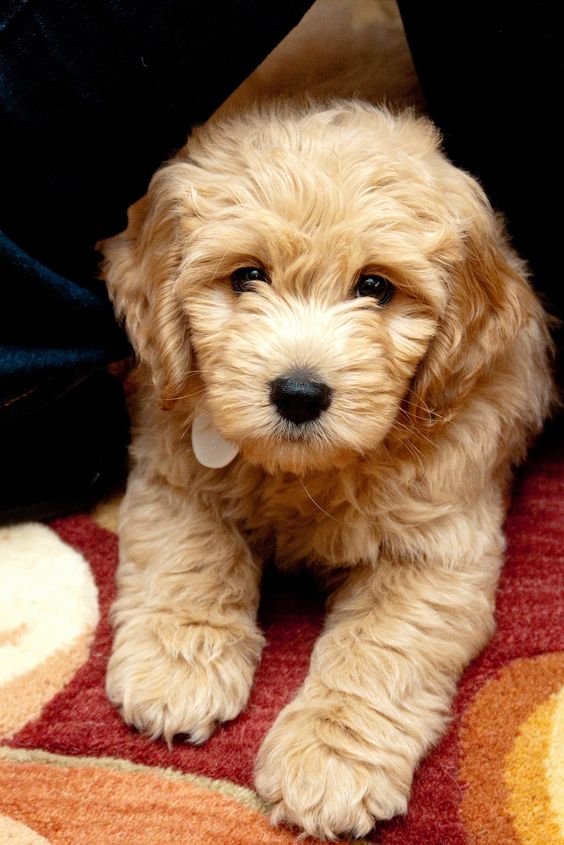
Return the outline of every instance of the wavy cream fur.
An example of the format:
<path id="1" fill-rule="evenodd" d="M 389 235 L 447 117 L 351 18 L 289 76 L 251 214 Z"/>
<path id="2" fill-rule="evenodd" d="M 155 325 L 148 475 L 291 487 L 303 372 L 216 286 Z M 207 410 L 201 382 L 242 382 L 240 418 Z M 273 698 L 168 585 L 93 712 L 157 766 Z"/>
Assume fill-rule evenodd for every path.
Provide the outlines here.
<path id="1" fill-rule="evenodd" d="M 141 390 L 133 445 L 135 463 L 121 515 L 119 594 L 113 613 L 116 631 L 107 690 L 127 721 L 154 737 L 187 733 L 194 742 L 206 740 L 217 722 L 235 717 L 245 706 L 263 641 L 255 622 L 262 562 L 274 552 L 282 567 L 306 562 L 319 572 L 329 592 L 327 622 L 312 655 L 310 673 L 294 701 L 283 710 L 264 741 L 257 763 L 256 788 L 273 806 L 273 819 L 294 823 L 313 836 L 365 835 L 376 821 L 405 811 L 414 767 L 443 731 L 458 676 L 492 634 L 495 591 L 504 547 L 502 530 L 511 465 L 521 459 L 547 412 L 551 396 L 545 316 L 478 183 L 446 161 L 431 123 L 408 114 L 396 116 L 361 102 L 300 106 L 279 105 L 214 122 L 196 130 L 185 148 L 155 175 L 147 197 L 131 210 L 128 231 L 104 244 L 106 278 L 119 315 L 123 316 L 140 361 Z M 333 388 L 333 402 L 317 421 L 297 428 L 283 421 L 269 401 L 269 381 L 298 367 L 310 370 Z M 239 444 L 240 455 L 224 469 L 204 469 L 191 454 L 189 431 L 195 413 L 206 407 L 224 437 Z M 388 305 L 352 295 L 360 272 L 384 273 L 397 289 Z M 238 296 L 228 279 L 237 267 L 264 266 L 272 281 Z"/>

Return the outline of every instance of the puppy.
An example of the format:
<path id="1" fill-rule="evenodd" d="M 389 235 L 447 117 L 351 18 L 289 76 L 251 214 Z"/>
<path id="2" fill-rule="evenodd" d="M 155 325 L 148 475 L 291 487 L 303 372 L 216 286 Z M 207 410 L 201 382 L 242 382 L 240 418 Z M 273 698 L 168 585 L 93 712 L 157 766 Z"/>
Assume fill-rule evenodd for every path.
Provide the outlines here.
<path id="1" fill-rule="evenodd" d="M 284 567 L 305 562 L 319 572 L 329 591 L 327 622 L 312 654 L 310 671 L 296 698 L 282 711 L 260 749 L 256 772 L 257 791 L 273 806 L 271 819 L 297 825 L 313 836 L 365 835 L 375 822 L 405 812 L 414 768 L 443 731 L 458 677 L 492 634 L 495 592 L 504 549 L 502 528 L 511 469 L 543 422 L 551 400 L 547 319 L 478 183 L 444 159 L 436 129 L 409 113 L 397 116 L 362 102 L 336 101 L 324 106 L 273 106 L 207 124 L 194 132 L 185 148 L 155 175 L 147 196 L 131 209 L 127 232 L 105 243 L 105 274 L 118 314 L 123 317 L 140 362 L 142 387 L 132 449 L 135 461 L 121 513 L 119 595 L 113 610 L 115 638 L 106 687 L 127 722 L 155 738 L 186 734 L 197 744 L 207 739 L 217 723 L 235 718 L 245 706 L 264 640 L 255 622 L 262 562 L 273 553 Z"/>

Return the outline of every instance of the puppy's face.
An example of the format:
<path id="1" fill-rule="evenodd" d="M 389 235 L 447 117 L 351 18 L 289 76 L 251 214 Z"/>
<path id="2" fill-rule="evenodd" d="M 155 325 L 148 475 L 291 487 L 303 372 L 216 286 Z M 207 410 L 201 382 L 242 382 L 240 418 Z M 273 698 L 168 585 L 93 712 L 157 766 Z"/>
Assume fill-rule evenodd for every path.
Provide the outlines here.
<path id="1" fill-rule="evenodd" d="M 455 266 L 464 262 L 466 217 L 483 216 L 472 181 L 448 164 L 437 150 L 436 136 L 429 125 L 409 118 L 400 121 L 369 107 L 355 106 L 301 114 L 256 116 L 256 122 L 234 121 L 198 131 L 178 158 L 156 175 L 130 253 L 147 312 L 137 330 L 133 326 L 132 296 L 118 287 L 113 291 L 139 350 L 166 383 L 169 397 L 180 396 L 195 369 L 203 382 L 201 401 L 225 438 L 236 443 L 246 458 L 271 470 L 300 472 L 342 465 L 374 450 L 399 423 L 397 415 L 443 321 L 456 284 Z M 119 274 L 119 258 L 108 249 L 110 276 Z"/>
<path id="2" fill-rule="evenodd" d="M 386 214 L 377 203 L 348 196 L 350 188 L 344 179 L 340 184 L 320 169 L 316 174 L 293 174 L 301 182 L 297 199 L 294 186 L 279 184 L 269 185 L 260 200 L 249 193 L 247 201 L 222 212 L 222 219 L 206 221 L 192 233 L 186 265 L 179 278 L 178 294 L 190 328 L 192 343 L 211 415 L 224 436 L 238 444 L 245 457 L 272 470 L 300 471 L 340 464 L 377 446 L 393 423 L 403 396 L 436 328 L 442 290 L 423 255 L 415 255 L 417 267 L 405 268 Z"/>

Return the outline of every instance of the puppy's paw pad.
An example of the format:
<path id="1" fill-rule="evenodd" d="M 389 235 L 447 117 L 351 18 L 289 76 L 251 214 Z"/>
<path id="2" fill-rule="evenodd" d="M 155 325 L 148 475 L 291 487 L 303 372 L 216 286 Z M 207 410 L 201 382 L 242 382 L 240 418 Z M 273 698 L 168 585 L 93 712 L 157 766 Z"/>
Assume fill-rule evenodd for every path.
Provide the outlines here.
<path id="1" fill-rule="evenodd" d="M 304 715 L 302 725 L 296 717 L 284 727 L 282 718 L 267 737 L 259 753 L 255 782 L 258 792 L 272 806 L 271 819 L 274 824 L 283 822 L 300 827 L 309 835 L 320 838 L 333 839 L 341 835 L 366 836 L 377 821 L 388 819 L 406 812 L 408 795 L 411 781 L 411 771 L 404 772 L 404 778 L 398 778 L 398 760 L 390 760 L 390 767 L 386 766 L 386 752 L 378 752 L 379 762 L 371 761 L 369 749 L 364 759 L 354 751 L 349 755 L 343 747 L 337 750 L 320 740 L 310 717 Z"/>
<path id="2" fill-rule="evenodd" d="M 235 718 L 245 706 L 262 645 L 262 637 L 251 626 L 245 631 L 194 624 L 182 625 L 154 620 L 146 625 L 126 625 L 118 630 L 109 664 L 106 685 L 109 698 L 121 710 L 124 720 L 152 738 L 162 737 L 169 743 L 180 733 L 188 741 L 200 743 L 208 739 L 218 724 Z"/>

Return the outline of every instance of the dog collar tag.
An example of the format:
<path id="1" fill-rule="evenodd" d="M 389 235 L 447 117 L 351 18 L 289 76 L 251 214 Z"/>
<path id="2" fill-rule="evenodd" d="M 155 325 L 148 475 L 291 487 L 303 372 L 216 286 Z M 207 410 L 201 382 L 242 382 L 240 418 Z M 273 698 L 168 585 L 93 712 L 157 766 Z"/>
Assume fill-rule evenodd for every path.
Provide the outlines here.
<path id="1" fill-rule="evenodd" d="M 199 463 L 208 468 L 221 468 L 226 466 L 234 460 L 239 450 L 238 446 L 224 439 L 206 412 L 195 417 L 192 427 L 192 448 Z"/>

